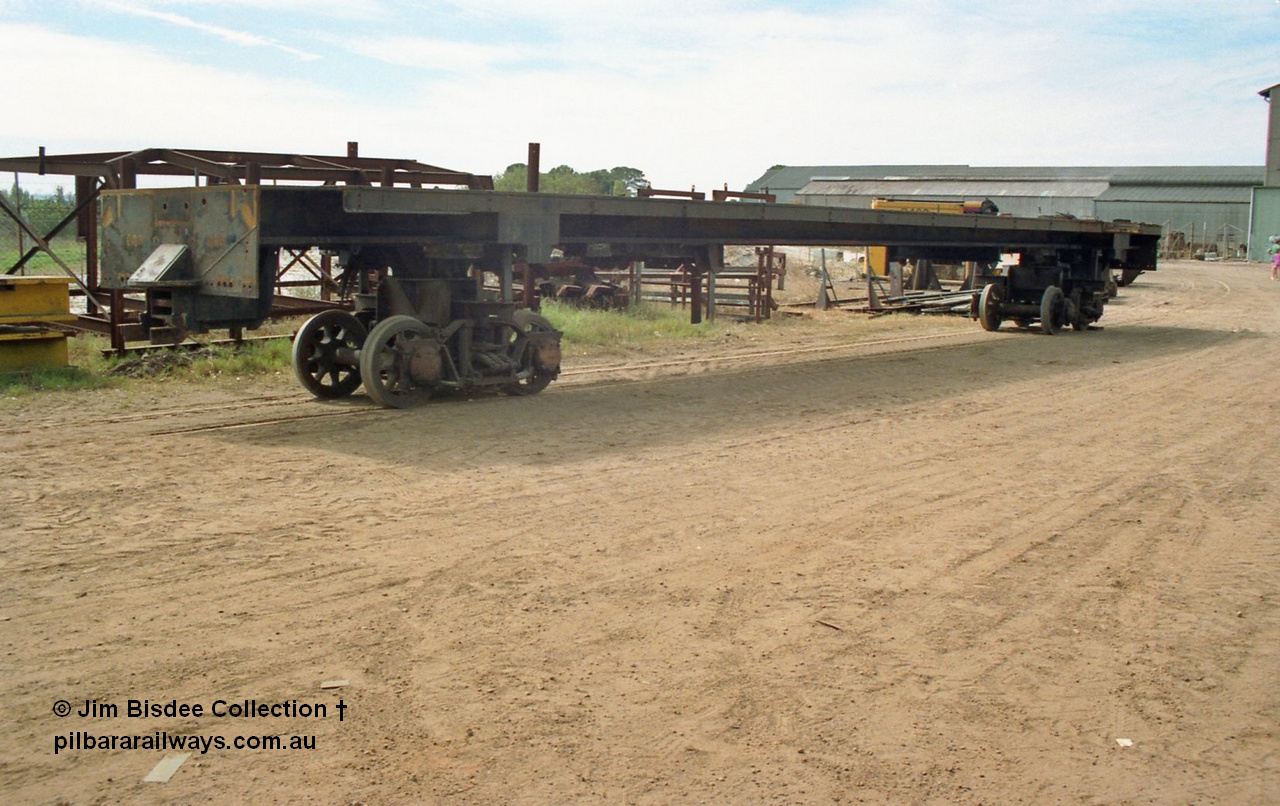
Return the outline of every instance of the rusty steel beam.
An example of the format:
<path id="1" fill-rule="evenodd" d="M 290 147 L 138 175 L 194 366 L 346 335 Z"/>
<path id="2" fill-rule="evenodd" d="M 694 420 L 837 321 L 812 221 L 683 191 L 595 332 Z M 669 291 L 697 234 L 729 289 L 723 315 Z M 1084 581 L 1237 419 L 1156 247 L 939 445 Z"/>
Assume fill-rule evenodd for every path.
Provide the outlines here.
<path id="1" fill-rule="evenodd" d="M 688 191 L 656 189 L 651 187 L 642 187 L 637 190 L 637 196 L 642 199 L 657 198 L 680 198 L 698 201 L 704 201 L 706 197 L 705 193 L 696 191 L 696 187 Z"/>
<path id="2" fill-rule="evenodd" d="M 127 165 L 132 165 L 133 175 L 168 176 L 190 176 L 194 170 L 229 184 L 237 184 L 250 172 L 252 164 L 260 166 L 260 179 L 289 180 L 353 184 L 459 185 L 478 190 L 492 189 L 492 178 L 405 159 L 363 158 L 358 156 L 358 145 L 352 143 L 347 156 L 324 156 L 277 153 L 148 148 L 129 152 L 99 152 L 64 155 L 38 154 L 32 157 L 0 158 L 0 170 L 27 173 L 103 177 L 114 187 L 130 187 Z"/>
<path id="3" fill-rule="evenodd" d="M 713 201 L 726 201 L 730 199 L 752 200 L 761 201 L 771 204 L 776 203 L 777 199 L 776 195 L 768 192 L 744 192 L 730 191 L 727 186 L 722 190 L 713 190 L 712 195 Z"/>
<path id="4" fill-rule="evenodd" d="M 240 179 L 235 166 L 208 160 L 196 155 L 180 151 L 173 150 L 165 152 L 164 160 L 167 164 L 187 169 L 185 173 L 189 174 L 193 171 L 216 178 L 222 183 L 229 184 L 240 184 Z"/>

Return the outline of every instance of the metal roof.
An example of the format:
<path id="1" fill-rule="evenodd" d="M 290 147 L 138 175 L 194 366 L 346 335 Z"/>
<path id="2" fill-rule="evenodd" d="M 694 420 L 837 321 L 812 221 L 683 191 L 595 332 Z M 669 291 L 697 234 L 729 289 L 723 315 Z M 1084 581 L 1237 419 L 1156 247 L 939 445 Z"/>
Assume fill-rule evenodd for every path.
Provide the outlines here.
<path id="1" fill-rule="evenodd" d="M 911 179 L 923 180 L 1030 181 L 1058 182 L 1067 181 L 1096 181 L 1114 184 L 1149 184 L 1251 186 L 1264 184 L 1266 169 L 1262 166 L 1159 166 L 977 167 L 965 165 L 893 165 L 829 166 L 783 166 L 771 169 L 747 187 L 747 191 L 757 191 L 766 186 L 775 191 L 798 190 L 817 177 L 837 178 L 845 181 Z"/>
<path id="2" fill-rule="evenodd" d="M 971 199 L 1010 197 L 1054 198 L 1075 197 L 1094 199 L 1108 189 L 1107 181 L 1031 181 L 907 179 L 895 179 L 884 181 L 828 181 L 816 180 L 804 186 L 796 195 L 808 197 L 821 196 L 890 196 L 896 198 L 911 196 L 930 198 L 948 198 Z"/>
<path id="3" fill-rule="evenodd" d="M 746 187 L 748 191 L 764 188 L 783 190 L 798 190 L 817 177 L 853 179 L 879 179 L 886 176 L 901 175 L 910 175 L 914 172 L 924 170 L 939 172 L 962 170 L 967 166 L 957 165 L 852 165 L 850 166 L 782 166 L 770 169 L 761 177 Z"/>
<path id="4" fill-rule="evenodd" d="M 1197 203 L 1250 204 L 1252 197 L 1252 187 L 1221 187 L 1164 185 L 1118 185 L 1110 188 L 1095 199 L 1100 202 L 1124 202 Z"/>

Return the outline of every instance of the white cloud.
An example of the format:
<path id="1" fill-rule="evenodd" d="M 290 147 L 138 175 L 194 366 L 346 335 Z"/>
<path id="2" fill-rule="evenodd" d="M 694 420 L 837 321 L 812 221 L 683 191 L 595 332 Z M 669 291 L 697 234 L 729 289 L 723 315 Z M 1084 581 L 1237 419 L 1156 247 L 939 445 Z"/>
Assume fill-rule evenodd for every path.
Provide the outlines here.
<path id="1" fill-rule="evenodd" d="M 521 58 L 522 49 L 514 47 L 503 47 L 412 36 L 390 36 L 378 38 L 369 37 L 349 39 L 333 37 L 334 43 L 356 54 L 392 64 L 442 71 L 463 72 L 486 70 Z"/>
<path id="2" fill-rule="evenodd" d="M 64 34 L 36 26 L 0 23 L 0 41 L 7 42 L 7 79 L 14 88 L 27 88 L 16 94 L 0 128 L 0 143 L 8 144 L 5 153 L 32 153 L 38 143 L 60 150 L 132 149 L 153 146 L 269 150 L 274 148 L 299 150 L 318 140 L 313 126 L 302 125 L 320 110 L 341 105 L 343 99 L 329 90 L 310 84 L 182 63 L 138 46 Z"/>
<path id="3" fill-rule="evenodd" d="M 167 9 L 178 7 L 204 7 L 252 9 L 262 11 L 314 15 L 342 19 L 383 19 L 391 13 L 391 0 L 131 0 L 130 5 L 136 8 Z M 84 0 L 92 5 L 110 5 L 113 0 Z M 36 0 L 43 3 L 48 0 Z"/>
<path id="4" fill-rule="evenodd" d="M 155 10 L 142 6 L 116 2 L 101 2 L 101 6 L 109 10 L 130 15 L 158 20 L 182 27 L 193 29 L 241 46 L 273 48 L 305 60 L 320 59 L 318 55 L 306 52 L 257 34 L 228 28 L 198 21 L 185 16 L 168 12 Z"/>
<path id="5" fill-rule="evenodd" d="M 448 142 L 452 123 L 429 110 L 464 110 L 471 141 L 507 155 L 488 164 L 522 160 L 522 140 L 542 140 L 544 165 L 566 162 L 582 168 L 627 163 L 647 170 L 657 185 L 742 185 L 774 163 L 953 163 L 988 164 L 1261 163 L 1264 106 L 1253 97 L 1249 75 L 1257 72 L 1259 59 L 1241 51 L 1229 65 L 1169 57 L 1154 61 L 1123 38 L 1098 35 L 1091 20 L 1051 26 L 1043 8 L 996 25 L 986 17 L 890 10 L 812 15 L 773 9 L 714 15 L 697 3 L 679 18 L 679 29 L 694 47 L 674 46 L 657 33 L 672 21 L 625 14 L 628 32 L 537 46 L 534 60 L 563 66 L 515 74 L 484 70 L 430 80 L 400 114 L 432 120 L 430 131 Z M 490 0 L 488 12 L 559 17 L 575 8 Z"/>
<path id="6" fill-rule="evenodd" d="M 581 170 L 625 164 L 644 169 L 658 186 L 741 186 L 775 163 L 966 163 L 978 165 L 1165 164 L 1262 164 L 1267 106 L 1253 93 L 1280 80 L 1271 50 L 1240 44 L 1224 54 L 1199 47 L 1197 30 L 1177 48 L 1109 23 L 1113 4 L 1101 1 L 966 4 L 960 12 L 953 3 L 871 4 L 805 14 L 776 5 L 661 0 L 653 4 L 480 0 L 464 5 L 475 24 L 462 42 L 443 34 L 444 27 L 359 28 L 344 34 L 329 24 L 323 35 L 327 65 L 355 75 L 380 69 L 343 52 L 423 71 L 417 80 L 371 78 L 358 96 L 333 89 L 332 74 L 309 81 L 286 81 L 251 72 L 252 50 L 237 70 L 196 67 L 131 44 L 59 35 L 42 28 L 1 29 L 16 87 L 58 88 L 56 93 L 30 93 L 37 116 L 6 116 L 0 129 L 0 153 L 31 152 L 35 143 L 56 144 L 49 133 L 72 130 L 49 123 L 69 117 L 96 121 L 79 150 L 153 145 L 340 153 L 346 140 L 360 140 L 363 154 L 414 159 L 484 173 L 524 159 L 527 141 L 542 141 L 544 166 L 567 163 Z M 1125 10 L 1144 10 L 1188 27 L 1205 17 L 1203 4 L 1134 0 Z M 146 88 L 123 94 L 84 84 L 83 74 L 110 64 L 109 86 Z M 1234 4 L 1213 4 L 1210 16 L 1232 21 L 1215 33 L 1227 39 L 1241 22 Z M 290 8 L 302 0 L 233 0 L 261 7 Z M 393 4 L 367 3 L 364 13 L 395 13 Z M 1262 16 L 1280 21 L 1270 1 Z"/>

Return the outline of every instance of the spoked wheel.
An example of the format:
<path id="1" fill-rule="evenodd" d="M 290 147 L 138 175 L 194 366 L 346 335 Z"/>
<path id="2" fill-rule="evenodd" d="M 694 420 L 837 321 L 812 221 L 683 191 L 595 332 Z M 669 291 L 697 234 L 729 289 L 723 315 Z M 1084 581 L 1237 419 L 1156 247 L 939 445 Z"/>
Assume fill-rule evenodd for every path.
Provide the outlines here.
<path id="1" fill-rule="evenodd" d="M 540 346 L 531 344 L 526 351 L 520 369 L 524 377 L 504 387 L 509 394 L 523 396 L 536 394 L 546 388 L 558 373 L 560 358 L 559 344 Z M 516 311 L 513 318 L 527 333 L 556 333 L 555 328 L 549 320 L 528 310 Z"/>
<path id="2" fill-rule="evenodd" d="M 350 395 L 361 385 L 361 377 L 357 355 L 367 336 L 367 329 L 355 316 L 345 311 L 329 310 L 313 316 L 297 331 L 292 348 L 292 363 L 297 376 L 305 388 L 317 397 L 333 399 Z"/>
<path id="3" fill-rule="evenodd" d="M 368 396 L 383 407 L 408 408 L 425 402 L 432 395 L 431 380 L 439 377 L 439 345 L 429 327 L 412 316 L 397 315 L 387 318 L 376 324 L 366 340 L 360 355 L 360 370 Z"/>
<path id="4" fill-rule="evenodd" d="M 1060 332 L 1066 323 L 1066 301 L 1062 290 L 1056 286 L 1049 286 L 1044 292 L 1042 297 L 1040 314 L 1042 331 L 1049 335 L 1054 335 Z"/>
<path id="5" fill-rule="evenodd" d="M 983 288 L 978 301 L 977 318 L 985 331 L 997 331 L 1000 327 L 1002 320 L 1000 309 L 1000 293 L 998 287 L 994 284 L 988 284 Z"/>

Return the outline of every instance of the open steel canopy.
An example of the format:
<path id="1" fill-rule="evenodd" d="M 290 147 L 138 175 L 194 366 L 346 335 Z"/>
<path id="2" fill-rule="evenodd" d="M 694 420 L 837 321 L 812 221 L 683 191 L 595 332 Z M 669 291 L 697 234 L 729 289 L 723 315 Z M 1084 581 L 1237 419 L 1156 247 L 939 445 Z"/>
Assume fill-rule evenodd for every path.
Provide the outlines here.
<path id="1" fill-rule="evenodd" d="M 134 186 L 139 175 L 205 178 L 207 184 L 260 184 L 263 180 L 351 185 L 461 186 L 476 190 L 492 190 L 492 178 L 426 164 L 414 160 L 359 157 L 355 143 L 350 143 L 347 156 L 331 156 L 189 149 L 150 148 L 127 152 L 100 152 L 58 155 L 47 155 L 42 147 L 36 156 L 0 158 L 0 171 L 102 178 L 108 188 L 126 188 Z"/>

